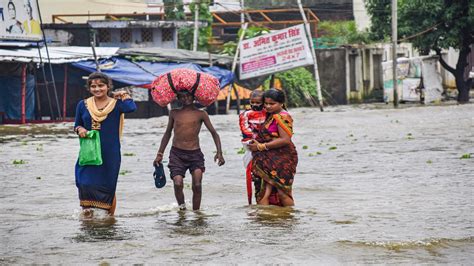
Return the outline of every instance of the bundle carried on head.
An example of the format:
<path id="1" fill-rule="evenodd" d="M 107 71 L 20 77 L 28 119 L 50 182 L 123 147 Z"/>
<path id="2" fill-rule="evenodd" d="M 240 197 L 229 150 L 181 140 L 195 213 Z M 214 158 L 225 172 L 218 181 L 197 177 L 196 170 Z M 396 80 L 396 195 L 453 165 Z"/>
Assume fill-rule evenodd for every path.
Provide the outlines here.
<path id="1" fill-rule="evenodd" d="M 220 90 L 220 87 L 218 79 L 211 75 L 194 71 L 193 69 L 175 69 L 156 78 L 152 84 L 152 89 L 151 93 L 154 101 L 163 107 L 170 103 L 176 99 L 176 94 L 180 91 L 184 91 L 186 90 L 193 94 L 196 100 L 203 105 L 207 106 L 214 102 L 217 98 Z"/>

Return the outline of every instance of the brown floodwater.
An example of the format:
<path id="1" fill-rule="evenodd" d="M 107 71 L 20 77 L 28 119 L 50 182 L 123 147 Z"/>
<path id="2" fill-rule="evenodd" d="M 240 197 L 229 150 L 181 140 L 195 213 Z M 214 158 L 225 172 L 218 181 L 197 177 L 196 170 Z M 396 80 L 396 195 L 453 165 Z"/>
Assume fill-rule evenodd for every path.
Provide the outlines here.
<path id="1" fill-rule="evenodd" d="M 317 109 L 304 108 L 290 109 L 295 121 L 294 141 L 300 156 L 294 186 L 295 208 L 247 206 L 239 131 L 235 114 L 210 116 L 221 137 L 227 163 L 219 168 L 212 160 L 215 149 L 211 136 L 204 128 L 201 134 L 201 146 L 205 155 L 207 167 L 203 182 L 202 211 L 179 211 L 174 197 L 171 180 L 162 190 L 154 188 L 152 163 L 167 122 L 167 117 L 126 120 L 122 148 L 122 163 L 117 190 L 118 205 L 115 219 L 82 220 L 79 216 L 78 198 L 74 178 L 74 165 L 77 158 L 79 143 L 70 123 L 29 126 L 0 126 L 0 264 L 94 264 L 105 263 L 224 264 L 286 263 L 305 264 L 471 264 L 474 259 L 474 104 L 406 107 L 396 110 L 379 105 L 329 107 L 322 113 Z M 188 175 L 185 181 L 186 202 L 189 208 L 191 195 L 190 180 Z"/>

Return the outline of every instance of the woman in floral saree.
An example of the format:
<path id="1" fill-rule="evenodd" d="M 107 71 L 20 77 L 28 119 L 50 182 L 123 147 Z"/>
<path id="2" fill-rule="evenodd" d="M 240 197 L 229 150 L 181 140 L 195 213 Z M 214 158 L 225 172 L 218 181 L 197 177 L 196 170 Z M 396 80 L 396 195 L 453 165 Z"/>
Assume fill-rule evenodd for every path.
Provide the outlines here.
<path id="1" fill-rule="evenodd" d="M 268 205 L 270 196 L 273 191 L 277 191 L 279 201 L 281 206 L 293 206 L 294 202 L 292 194 L 292 186 L 298 160 L 296 149 L 291 140 L 293 133 L 293 119 L 286 110 L 284 105 L 285 101 L 284 91 L 273 89 L 265 91 L 263 98 L 267 116 L 263 126 L 261 127 L 255 140 L 249 147 L 253 151 L 252 172 L 254 179 L 256 191 L 256 199 L 258 204 L 263 205 Z"/>

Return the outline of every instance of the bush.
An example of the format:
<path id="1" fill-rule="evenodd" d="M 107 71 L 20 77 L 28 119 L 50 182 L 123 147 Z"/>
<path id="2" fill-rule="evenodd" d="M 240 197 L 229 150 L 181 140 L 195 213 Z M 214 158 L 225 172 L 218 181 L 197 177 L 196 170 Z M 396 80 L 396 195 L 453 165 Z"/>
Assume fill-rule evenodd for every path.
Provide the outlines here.
<path id="1" fill-rule="evenodd" d="M 302 67 L 275 74 L 275 78 L 279 79 L 286 94 L 288 107 L 314 106 L 316 102 L 317 96 L 316 88 L 316 84 L 312 73 L 303 67 Z M 264 87 L 268 88 L 271 80 L 267 80 Z"/>

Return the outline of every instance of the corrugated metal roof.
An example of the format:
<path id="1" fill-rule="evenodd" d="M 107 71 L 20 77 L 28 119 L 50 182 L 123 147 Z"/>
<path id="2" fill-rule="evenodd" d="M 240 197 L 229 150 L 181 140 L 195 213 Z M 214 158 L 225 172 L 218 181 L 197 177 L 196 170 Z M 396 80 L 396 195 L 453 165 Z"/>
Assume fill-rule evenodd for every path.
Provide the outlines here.
<path id="1" fill-rule="evenodd" d="M 51 64 L 59 64 L 83 61 L 86 60 L 94 59 L 93 52 L 91 47 L 85 47 L 71 46 L 69 47 L 48 47 L 49 56 Z M 0 49 L 0 62 L 19 62 L 30 63 L 28 62 L 40 63 L 40 54 L 38 48 L 18 48 L 16 49 Z M 97 58 L 109 58 L 117 54 L 119 47 L 95 47 Z M 42 62 L 48 62 L 47 58 L 46 47 L 40 48 L 41 54 Z"/>

